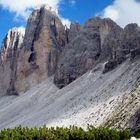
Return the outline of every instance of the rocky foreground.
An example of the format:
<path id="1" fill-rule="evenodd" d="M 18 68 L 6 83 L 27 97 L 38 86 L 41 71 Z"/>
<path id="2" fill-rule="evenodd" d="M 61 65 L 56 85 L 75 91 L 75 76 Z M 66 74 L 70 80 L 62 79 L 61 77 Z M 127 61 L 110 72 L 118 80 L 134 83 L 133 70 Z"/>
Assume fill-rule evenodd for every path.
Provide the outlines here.
<path id="1" fill-rule="evenodd" d="M 102 19 L 98 17 L 94 17 L 87 20 L 83 26 L 78 23 L 72 23 L 70 27 L 63 26 L 55 11 L 43 5 L 41 8 L 33 11 L 28 20 L 25 32 L 15 28 L 10 30 L 7 34 L 3 42 L 0 57 L 0 124 L 0 128 L 14 127 L 20 124 L 31 127 L 46 124 L 49 126 L 67 126 L 72 124 L 84 127 L 88 124 L 92 124 L 95 126 L 105 126 L 114 127 L 118 129 L 128 128 L 133 131 L 139 130 L 140 126 L 140 86 L 139 88 L 140 78 L 140 27 L 136 24 L 129 24 L 123 29 L 110 19 Z"/>

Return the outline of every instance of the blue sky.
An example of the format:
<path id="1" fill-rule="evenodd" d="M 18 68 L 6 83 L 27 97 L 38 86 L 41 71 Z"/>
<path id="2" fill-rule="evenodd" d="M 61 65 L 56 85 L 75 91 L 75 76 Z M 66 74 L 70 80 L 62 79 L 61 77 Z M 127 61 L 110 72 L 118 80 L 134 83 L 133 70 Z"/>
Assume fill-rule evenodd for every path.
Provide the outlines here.
<path id="1" fill-rule="evenodd" d="M 65 0 L 63 4 L 60 6 L 62 6 L 60 10 L 60 13 L 63 17 L 68 18 L 72 21 L 77 21 L 83 24 L 87 19 L 93 16 L 94 16 L 98 13 L 102 11 L 102 10 L 113 2 L 113 0 L 77 0 L 74 6 L 71 5 L 69 0 Z"/>
<path id="2" fill-rule="evenodd" d="M 26 26 L 26 21 L 28 16 L 31 11 L 27 9 L 33 8 L 40 4 L 47 3 L 53 7 L 53 8 L 58 9 L 59 13 L 60 16 L 69 21 L 77 21 L 81 23 L 82 24 L 89 18 L 98 14 L 99 15 L 103 17 L 109 17 L 116 21 L 119 25 L 123 27 L 127 24 L 131 22 L 136 22 L 140 25 L 140 0 L 0 0 L 0 43 L 1 45 L 2 40 L 10 28 L 15 27 Z"/>
<path id="3" fill-rule="evenodd" d="M 15 14 L 13 13 L 11 13 L 7 10 L 3 10 L 0 6 L 0 47 L 2 42 L 2 41 L 9 29 L 14 28 L 12 27 L 26 26 L 26 20 L 22 19 L 15 19 Z"/>

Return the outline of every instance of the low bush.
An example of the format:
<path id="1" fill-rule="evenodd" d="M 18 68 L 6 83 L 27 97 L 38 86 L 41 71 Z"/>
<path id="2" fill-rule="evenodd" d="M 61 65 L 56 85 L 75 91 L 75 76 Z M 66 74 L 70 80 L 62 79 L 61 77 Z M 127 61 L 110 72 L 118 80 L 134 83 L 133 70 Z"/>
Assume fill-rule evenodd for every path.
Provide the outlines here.
<path id="1" fill-rule="evenodd" d="M 92 126 L 88 126 L 87 130 L 74 126 L 70 126 L 69 128 L 58 127 L 54 128 L 53 127 L 49 128 L 45 127 L 45 126 L 41 128 L 32 128 L 22 127 L 20 126 L 13 129 L 5 129 L 0 131 L 0 140 L 130 140 L 131 136 L 132 136 L 130 132 L 125 130 L 123 131 L 118 131 L 113 129 L 105 128 L 96 128 Z"/>

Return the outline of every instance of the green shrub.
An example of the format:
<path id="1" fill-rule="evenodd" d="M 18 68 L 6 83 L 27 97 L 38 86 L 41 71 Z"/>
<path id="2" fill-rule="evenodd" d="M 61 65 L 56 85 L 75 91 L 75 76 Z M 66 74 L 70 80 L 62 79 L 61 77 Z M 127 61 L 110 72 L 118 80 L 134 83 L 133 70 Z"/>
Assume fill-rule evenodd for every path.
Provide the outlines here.
<path id="1" fill-rule="evenodd" d="M 49 128 L 45 127 L 45 126 L 41 128 L 32 128 L 22 127 L 20 126 L 13 129 L 5 129 L 0 131 L 0 140 L 129 140 L 131 136 L 131 133 L 128 131 L 117 131 L 113 129 L 105 128 L 96 128 L 92 126 L 88 126 L 87 130 L 74 126 L 70 126 L 69 128 L 58 127 L 54 128 L 53 127 Z"/>

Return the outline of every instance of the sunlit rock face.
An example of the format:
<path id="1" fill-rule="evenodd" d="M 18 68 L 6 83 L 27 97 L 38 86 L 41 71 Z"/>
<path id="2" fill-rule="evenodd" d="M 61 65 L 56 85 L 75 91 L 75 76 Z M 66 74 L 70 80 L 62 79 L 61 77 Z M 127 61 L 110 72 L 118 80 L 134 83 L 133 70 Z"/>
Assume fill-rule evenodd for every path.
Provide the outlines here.
<path id="1" fill-rule="evenodd" d="M 65 46 L 67 42 L 66 36 L 66 32 L 65 28 L 62 24 L 56 13 L 48 9 L 48 7 L 44 6 L 39 9 L 34 11 L 33 12 L 29 18 L 28 21 L 26 29 L 25 36 L 19 58 L 17 72 L 16 88 L 19 92 L 23 91 L 24 92 L 31 88 L 33 86 L 43 81 L 48 77 L 54 74 L 56 70 L 57 66 L 57 63 L 59 59 L 60 54 Z"/>
<path id="2" fill-rule="evenodd" d="M 15 88 L 16 75 L 17 67 L 18 55 L 21 48 L 21 45 L 23 41 L 25 30 L 22 28 L 14 28 L 10 30 L 9 31 L 3 41 L 1 50 L 0 63 L 0 90 L 1 94 L 0 95 L 6 94 L 11 95 L 16 95 L 18 94 Z"/>

